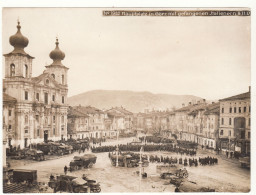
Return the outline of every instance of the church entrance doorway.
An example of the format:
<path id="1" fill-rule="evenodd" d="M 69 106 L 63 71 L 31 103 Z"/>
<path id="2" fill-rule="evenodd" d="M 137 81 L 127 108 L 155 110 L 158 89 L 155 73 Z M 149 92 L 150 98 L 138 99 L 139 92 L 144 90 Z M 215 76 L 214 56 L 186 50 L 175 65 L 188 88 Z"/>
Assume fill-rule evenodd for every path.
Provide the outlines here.
<path id="1" fill-rule="evenodd" d="M 47 142 L 48 140 L 48 131 L 46 129 L 44 132 L 44 142 Z"/>

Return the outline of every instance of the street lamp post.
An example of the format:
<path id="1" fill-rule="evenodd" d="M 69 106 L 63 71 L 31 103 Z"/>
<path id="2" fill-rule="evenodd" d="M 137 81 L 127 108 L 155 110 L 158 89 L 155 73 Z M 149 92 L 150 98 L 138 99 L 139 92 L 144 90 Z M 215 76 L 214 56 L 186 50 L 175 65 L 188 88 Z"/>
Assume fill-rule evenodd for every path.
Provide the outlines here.
<path id="1" fill-rule="evenodd" d="M 118 129 L 117 132 L 117 142 L 116 155 L 116 167 L 118 167 L 118 154 L 119 150 L 118 145 Z"/>
<path id="2" fill-rule="evenodd" d="M 230 134 L 229 136 L 228 139 L 229 137 L 229 141 L 228 154 L 228 158 L 230 158 Z"/>
<path id="3" fill-rule="evenodd" d="M 139 192 L 141 192 L 141 187 L 142 173 L 142 148 L 141 146 L 140 153 L 140 158 L 139 165 L 140 169 L 139 174 Z"/>

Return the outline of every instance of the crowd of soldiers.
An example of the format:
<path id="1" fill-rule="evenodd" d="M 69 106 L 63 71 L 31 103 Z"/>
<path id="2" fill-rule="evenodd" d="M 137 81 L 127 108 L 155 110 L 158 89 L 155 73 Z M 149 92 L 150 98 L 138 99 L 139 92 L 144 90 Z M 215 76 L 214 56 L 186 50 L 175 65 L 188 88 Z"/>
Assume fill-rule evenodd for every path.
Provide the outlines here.
<path id="1" fill-rule="evenodd" d="M 184 160 L 181 156 L 179 159 L 176 157 L 164 157 L 162 156 L 160 157 L 156 155 L 155 156 L 151 155 L 150 154 L 149 160 L 152 164 L 154 162 L 168 164 L 178 164 L 182 165 L 187 166 L 189 165 L 190 167 L 194 165 L 195 166 L 196 166 L 197 168 L 198 164 L 203 165 L 209 165 L 218 164 L 218 159 L 213 157 L 210 157 L 200 158 L 200 156 L 198 161 L 197 158 L 189 158 L 185 157 Z"/>
<path id="2" fill-rule="evenodd" d="M 200 158 L 199 156 L 199 163 L 202 165 L 211 165 L 218 164 L 218 158 L 212 157 L 208 157 L 210 156 L 204 158 Z"/>
<path id="3" fill-rule="evenodd" d="M 184 154 L 192 156 L 195 156 L 196 154 L 196 148 L 192 149 L 186 148 L 184 148 L 175 144 L 149 144 L 141 145 L 121 144 L 123 145 L 118 145 L 118 149 L 122 151 L 132 151 L 139 152 L 142 146 L 145 152 L 158 151 L 163 151 L 174 152 L 178 154 L 184 155 Z M 96 147 L 92 146 L 91 149 L 93 153 L 107 152 L 111 152 L 116 150 L 117 148 L 117 146 L 102 146 Z"/>

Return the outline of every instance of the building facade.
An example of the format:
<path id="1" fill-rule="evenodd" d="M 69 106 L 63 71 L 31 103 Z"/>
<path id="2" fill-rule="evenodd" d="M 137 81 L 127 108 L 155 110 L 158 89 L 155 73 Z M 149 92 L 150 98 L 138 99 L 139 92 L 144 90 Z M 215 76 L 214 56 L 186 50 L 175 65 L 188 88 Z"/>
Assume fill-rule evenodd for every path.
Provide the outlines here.
<path id="1" fill-rule="evenodd" d="M 68 91 L 67 80 L 67 74 L 68 68 L 63 65 L 61 61 L 65 58 L 65 54 L 59 49 L 59 43 L 57 38 L 56 43 L 56 48 L 50 53 L 50 57 L 53 61 L 53 63 L 47 66 L 45 71 L 40 75 L 36 77 L 32 77 L 32 70 L 33 66 L 32 62 L 34 58 L 25 52 L 24 48 L 28 45 L 29 41 L 26 37 L 21 34 L 21 27 L 19 22 L 18 22 L 16 34 L 10 37 L 9 42 L 14 47 L 13 51 L 7 54 L 4 54 L 5 60 L 5 77 L 3 81 L 3 92 L 16 100 L 15 107 L 13 111 L 14 123 L 11 130 L 14 133 L 8 137 L 12 146 L 16 146 L 22 148 L 26 147 L 31 143 L 36 143 L 49 140 L 58 140 L 67 138 L 67 95 Z"/>
<path id="2" fill-rule="evenodd" d="M 248 92 L 244 93 L 223 99 L 219 100 L 220 102 L 220 123 L 219 132 L 220 144 L 219 146 L 221 150 L 225 152 L 232 153 L 236 152 L 243 155 L 249 155 L 250 153 L 251 123 L 250 112 L 251 114 L 251 109 L 250 88 Z"/>

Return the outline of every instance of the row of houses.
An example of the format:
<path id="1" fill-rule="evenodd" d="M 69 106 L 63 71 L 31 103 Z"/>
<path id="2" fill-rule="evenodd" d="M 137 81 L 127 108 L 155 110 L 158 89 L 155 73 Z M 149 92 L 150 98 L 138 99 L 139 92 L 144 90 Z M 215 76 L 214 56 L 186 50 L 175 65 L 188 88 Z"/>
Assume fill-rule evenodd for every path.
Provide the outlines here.
<path id="1" fill-rule="evenodd" d="M 250 154 L 250 129 L 251 125 L 250 116 L 251 109 L 250 98 L 250 87 L 248 92 L 219 100 L 217 103 L 207 103 L 204 99 L 195 103 L 189 102 L 188 105 L 182 104 L 181 108 L 171 111 L 154 111 L 145 113 L 141 113 L 134 115 L 134 125 L 136 130 L 145 132 L 147 134 L 160 134 L 166 137 L 174 136 L 178 139 L 196 143 L 202 146 L 233 154 L 236 152 L 243 154 Z"/>
<path id="2" fill-rule="evenodd" d="M 68 121 L 67 125 L 68 129 L 67 130 L 68 138 L 76 139 L 93 138 L 110 138 L 115 137 L 119 134 L 127 133 L 132 131 L 133 125 L 133 114 L 122 107 L 115 107 L 108 110 L 103 111 L 94 107 L 90 106 L 84 106 L 78 105 L 80 106 L 69 107 L 68 112 Z"/>

